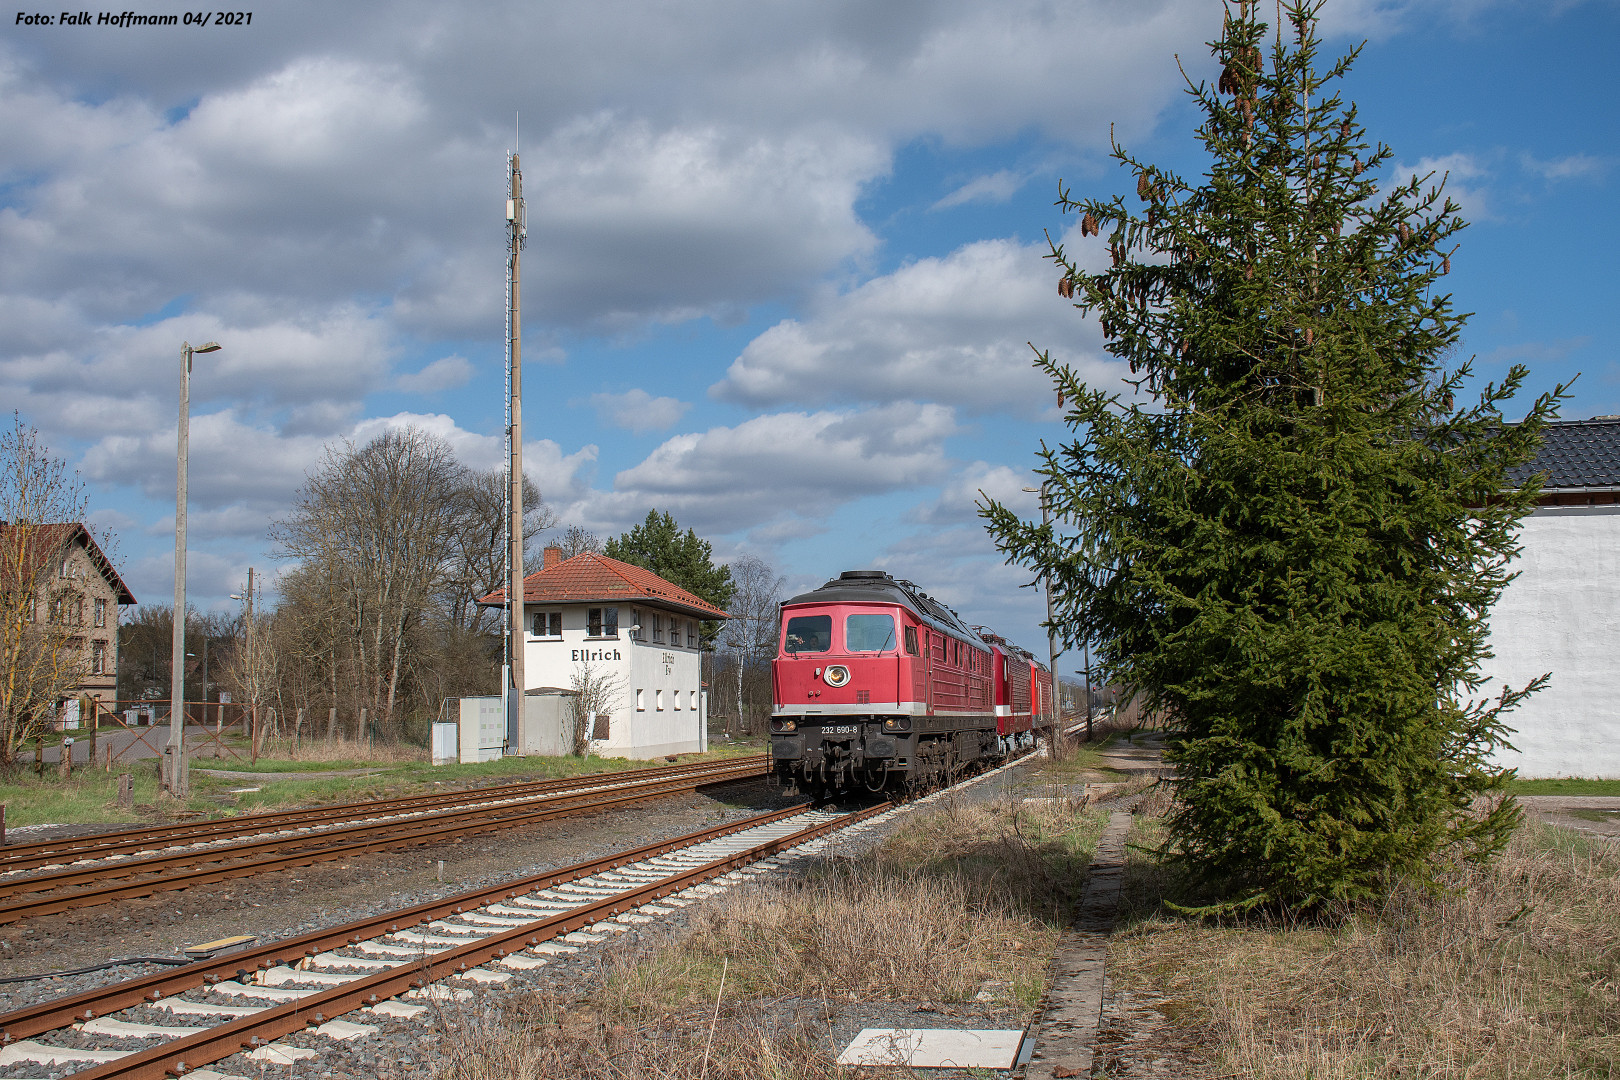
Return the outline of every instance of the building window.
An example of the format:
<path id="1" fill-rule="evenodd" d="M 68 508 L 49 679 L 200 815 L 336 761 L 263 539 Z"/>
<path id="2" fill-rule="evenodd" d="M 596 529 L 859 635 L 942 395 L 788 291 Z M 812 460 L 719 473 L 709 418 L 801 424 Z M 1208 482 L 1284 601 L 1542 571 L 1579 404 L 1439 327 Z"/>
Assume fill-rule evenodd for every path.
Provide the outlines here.
<path id="1" fill-rule="evenodd" d="M 652 616 L 652 641 L 658 643 L 663 643 L 663 617 L 655 612 Z"/>
<path id="2" fill-rule="evenodd" d="M 94 603 L 94 624 L 96 628 L 104 628 L 106 624 L 106 600 L 103 598 L 97 598 Z"/>
<path id="3" fill-rule="evenodd" d="M 84 597 L 75 597 L 74 604 L 74 621 L 75 625 L 83 626 L 85 621 L 85 610 Z"/>
<path id="4" fill-rule="evenodd" d="M 645 702 L 645 692 L 642 688 L 635 691 L 635 707 L 637 711 L 645 711 L 646 707 Z"/>
<path id="5" fill-rule="evenodd" d="M 681 711 L 681 696 L 679 691 L 672 691 L 671 693 L 673 709 L 675 711 Z"/>
<path id="6" fill-rule="evenodd" d="M 630 639 L 634 641 L 639 641 L 643 640 L 643 632 L 642 627 L 643 613 L 638 609 L 632 608 L 631 613 L 631 624 L 629 632 Z"/>
<path id="7" fill-rule="evenodd" d="M 618 607 L 588 608 L 588 634 L 592 637 L 603 637 L 616 638 L 618 634 Z"/>
<path id="8" fill-rule="evenodd" d="M 687 626 L 687 647 L 696 649 L 698 644 L 697 629 L 697 622 L 688 619 Z"/>
<path id="9" fill-rule="evenodd" d="M 697 710 L 699 706 L 698 697 L 698 691 L 694 690 L 689 692 L 689 706 L 693 711 Z"/>
<path id="10" fill-rule="evenodd" d="M 545 637 L 560 638 L 562 634 L 562 612 L 536 612 L 531 617 L 531 634 L 536 637 Z"/>
<path id="11" fill-rule="evenodd" d="M 655 692 L 655 711 L 663 711 L 665 707 L 664 702 L 664 689 L 657 689 Z"/>
<path id="12" fill-rule="evenodd" d="M 106 675 L 106 643 L 102 641 L 94 641 L 92 647 L 92 673 L 96 675 Z"/>

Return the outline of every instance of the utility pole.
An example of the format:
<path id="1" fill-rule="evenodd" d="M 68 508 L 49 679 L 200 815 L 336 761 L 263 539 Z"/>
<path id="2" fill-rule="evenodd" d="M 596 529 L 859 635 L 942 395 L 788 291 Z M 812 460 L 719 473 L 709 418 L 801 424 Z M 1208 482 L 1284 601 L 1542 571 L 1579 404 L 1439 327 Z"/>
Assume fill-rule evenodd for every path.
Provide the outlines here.
<path id="1" fill-rule="evenodd" d="M 185 718 L 184 698 L 186 591 L 186 542 L 188 487 L 189 427 L 189 384 L 194 354 L 218 351 L 221 347 L 217 342 L 210 342 L 195 348 L 183 341 L 179 399 L 178 424 L 174 602 L 172 617 L 171 696 L 169 751 L 171 759 L 169 774 L 171 796 L 185 799 L 189 794 L 189 774 L 184 742 Z"/>
<path id="2" fill-rule="evenodd" d="M 515 149 L 509 159 L 509 187 L 506 209 L 508 241 L 508 410 L 509 489 L 507 626 L 508 677 L 503 696 L 507 696 L 508 737 L 519 755 L 526 744 L 524 704 L 524 535 L 521 394 L 521 251 L 526 239 L 526 216 L 519 156 Z"/>

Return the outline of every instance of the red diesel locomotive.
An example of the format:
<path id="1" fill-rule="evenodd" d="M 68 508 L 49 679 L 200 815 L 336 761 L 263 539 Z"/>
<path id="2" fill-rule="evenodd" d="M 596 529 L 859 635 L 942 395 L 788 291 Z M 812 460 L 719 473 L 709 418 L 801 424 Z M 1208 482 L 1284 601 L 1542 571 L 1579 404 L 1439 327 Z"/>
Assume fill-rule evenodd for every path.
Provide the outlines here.
<path id="1" fill-rule="evenodd" d="M 773 665 L 772 761 L 774 775 L 787 785 L 817 796 L 848 790 L 907 792 L 944 783 L 975 764 L 999 761 L 1020 746 L 1032 744 L 1035 724 L 1054 718 L 1051 674 L 1027 653 L 994 635 L 982 636 L 950 609 L 911 584 L 880 571 L 847 571 L 815 590 L 794 597 L 782 605 L 779 651 Z"/>

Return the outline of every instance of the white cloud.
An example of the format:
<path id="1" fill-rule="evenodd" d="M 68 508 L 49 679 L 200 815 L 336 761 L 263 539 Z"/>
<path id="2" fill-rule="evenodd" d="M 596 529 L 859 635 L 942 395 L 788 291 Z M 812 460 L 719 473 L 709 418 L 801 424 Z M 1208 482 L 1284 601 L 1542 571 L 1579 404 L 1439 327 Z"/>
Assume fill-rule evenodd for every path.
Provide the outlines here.
<path id="1" fill-rule="evenodd" d="M 399 376 L 396 380 L 396 387 L 405 392 L 429 395 L 460 387 L 469 382 L 475 374 L 475 369 L 471 362 L 458 354 L 453 354 L 434 361 L 417 372 Z"/>
<path id="2" fill-rule="evenodd" d="M 1575 154 L 1555 159 L 1541 160 L 1528 153 L 1521 153 L 1520 158 L 1521 166 L 1527 171 L 1549 181 L 1555 181 L 1600 175 L 1606 171 L 1608 163 L 1605 159 L 1585 154 Z"/>
<path id="3" fill-rule="evenodd" d="M 1054 292 L 1057 275 L 1039 247 L 1003 239 L 969 244 L 942 258 L 924 258 L 845 293 L 820 299 L 805 319 L 785 319 L 750 342 L 709 394 L 714 398 L 753 405 L 926 399 L 949 404 L 970 412 L 1006 411 L 1029 418 L 1053 406 L 1050 384 L 1032 365 L 1031 341 L 1073 364 L 1091 382 L 1113 384 L 1121 375 L 1118 366 L 1102 358 L 1100 333 Z M 1094 245 L 1074 249 L 1083 258 L 1099 257 Z"/>
<path id="4" fill-rule="evenodd" d="M 1029 177 L 1003 169 L 991 174 L 979 177 L 961 186 L 934 203 L 931 209 L 937 211 L 973 202 L 1006 203 L 1023 185 Z"/>
<path id="5" fill-rule="evenodd" d="M 673 513 L 680 522 L 706 534 L 760 529 L 797 519 L 810 524 L 780 525 L 787 535 L 810 528 L 836 508 L 857 499 L 937 481 L 949 467 L 943 441 L 957 430 L 953 410 L 938 405 L 903 402 L 867 410 L 775 413 L 756 417 L 737 425 L 675 436 L 652 451 L 643 461 L 616 474 L 611 491 L 581 492 L 574 504 L 558 506 L 563 518 L 602 530 L 633 524 L 653 508 Z"/>
<path id="6" fill-rule="evenodd" d="M 668 396 L 654 397 L 644 390 L 636 388 L 620 394 L 600 393 L 591 395 L 590 402 L 604 423 L 636 433 L 665 430 L 673 426 L 691 408 L 690 404 Z"/>
<path id="7" fill-rule="evenodd" d="M 1415 165 L 1400 163 L 1395 165 L 1390 175 L 1392 183 L 1405 183 L 1415 176 L 1421 180 L 1428 176 L 1424 189 L 1444 183 L 1443 193 L 1459 205 L 1465 218 L 1474 221 L 1490 220 L 1492 215 L 1485 185 L 1490 176 L 1488 169 L 1478 156 L 1463 152 L 1458 152 L 1447 155 L 1424 157 Z"/>
<path id="8" fill-rule="evenodd" d="M 1028 471 L 1022 471 L 980 460 L 954 470 L 937 500 L 914 509 L 908 518 L 922 523 L 936 525 L 954 525 L 980 523 L 977 505 L 987 497 L 1024 516 L 1040 513 L 1038 495 L 1023 490 L 1038 485 L 1039 477 Z"/>

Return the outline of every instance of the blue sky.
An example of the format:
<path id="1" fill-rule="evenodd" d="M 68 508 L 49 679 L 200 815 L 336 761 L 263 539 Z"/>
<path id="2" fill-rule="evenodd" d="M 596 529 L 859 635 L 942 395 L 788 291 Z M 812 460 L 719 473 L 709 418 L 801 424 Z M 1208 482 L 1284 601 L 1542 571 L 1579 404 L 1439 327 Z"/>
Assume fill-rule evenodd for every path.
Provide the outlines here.
<path id="1" fill-rule="evenodd" d="M 241 28 L 116 29 L 4 25 L 0 32 L 0 397 L 82 470 L 97 521 L 115 532 L 135 595 L 160 602 L 171 593 L 175 400 L 179 341 L 221 340 L 224 351 L 199 360 L 193 403 L 191 594 L 201 606 L 226 606 L 251 566 L 277 573 L 265 536 L 327 444 L 411 422 L 443 434 L 471 466 L 498 464 L 502 422 L 502 202 L 517 113 L 531 220 L 525 263 L 525 414 L 529 473 L 561 519 L 609 536 L 658 507 L 713 541 L 720 558 L 756 552 L 801 588 L 849 567 L 881 566 L 914 580 L 967 615 L 1039 650 L 1042 603 L 1023 572 L 1001 565 L 972 512 L 980 488 L 1033 513 L 1026 485 L 1037 442 L 1062 438 L 1051 394 L 1029 368 L 1026 340 L 1053 349 L 1102 384 L 1119 379 L 1094 330 L 1057 296 L 1041 238 L 1072 227 L 1050 205 L 1060 177 L 1078 192 L 1106 194 L 1130 184 L 1106 157 L 1109 126 L 1141 157 L 1196 176 L 1202 166 L 1175 60 L 1206 78 L 1221 8 L 1208 0 L 760 4 L 318 4 L 289 0 Z M 1526 361 L 1534 392 L 1581 373 L 1565 417 L 1620 413 L 1620 366 L 1615 357 L 1617 98 L 1608 85 L 1620 24 L 1614 1 L 1329 0 L 1323 18 L 1330 49 L 1368 42 L 1343 91 L 1407 170 L 1445 169 L 1472 223 L 1447 283 L 1473 319 L 1464 342 L 1484 378 Z"/>

